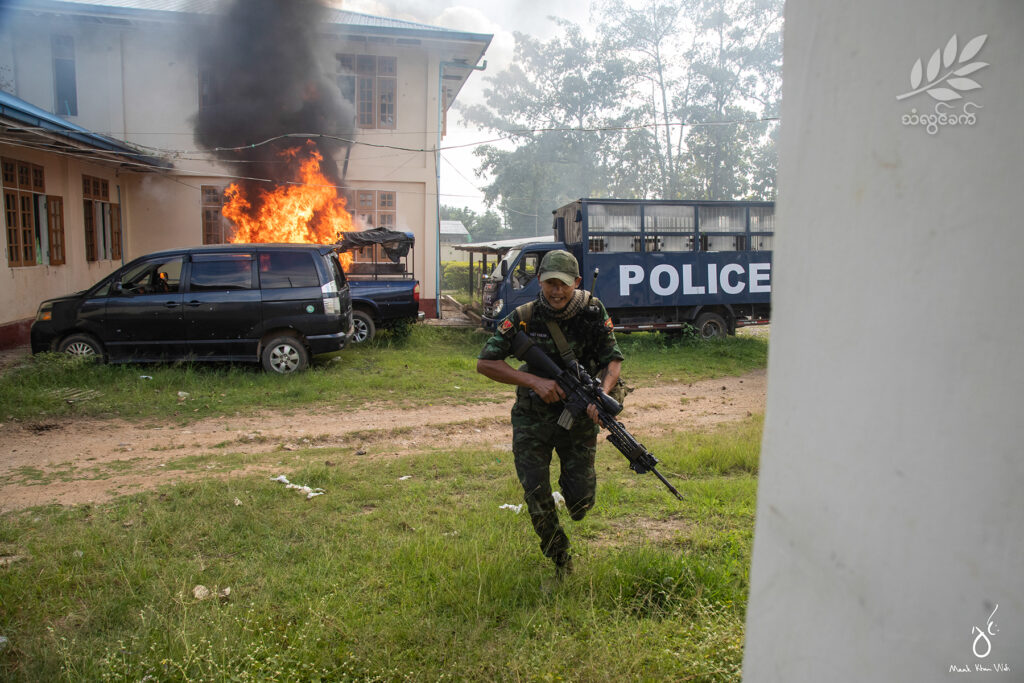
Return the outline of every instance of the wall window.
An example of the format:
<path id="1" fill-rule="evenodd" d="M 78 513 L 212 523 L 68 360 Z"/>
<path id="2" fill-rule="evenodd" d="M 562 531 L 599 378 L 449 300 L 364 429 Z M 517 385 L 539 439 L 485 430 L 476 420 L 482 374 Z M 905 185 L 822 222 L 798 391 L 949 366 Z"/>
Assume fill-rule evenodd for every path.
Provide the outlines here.
<path id="1" fill-rule="evenodd" d="M 355 108 L 357 125 L 361 128 L 395 129 L 396 124 L 397 80 L 397 58 L 384 56 L 345 54 L 337 54 L 339 70 L 338 84 L 342 97 L 352 103 Z"/>
<path id="2" fill-rule="evenodd" d="M 394 231 L 396 224 L 396 192 L 388 190 L 356 190 L 355 216 L 369 228 L 381 227 Z M 378 244 L 353 251 L 354 261 L 375 261 L 381 252 Z"/>
<path id="3" fill-rule="evenodd" d="M 210 185 L 202 185 L 201 190 L 201 205 L 203 244 L 219 244 L 227 242 L 232 233 L 231 223 L 222 215 L 222 209 L 224 202 L 224 188 Z"/>
<path id="4" fill-rule="evenodd" d="M 122 258 L 121 217 L 119 204 L 111 203 L 109 181 L 101 178 L 83 175 L 83 219 L 84 223 L 87 261 L 116 260 Z"/>
<path id="5" fill-rule="evenodd" d="M 56 35 L 51 38 L 53 61 L 55 92 L 55 113 L 62 116 L 74 116 L 78 115 L 75 64 L 75 54 L 73 37 Z"/>
<path id="6" fill-rule="evenodd" d="M 202 110 L 220 103 L 221 98 L 219 85 L 215 76 L 215 70 L 207 66 L 201 66 L 198 72 L 198 88 L 199 86 L 198 99 L 199 109 Z"/>
<path id="7" fill-rule="evenodd" d="M 0 160 L 0 179 L 2 186 L 8 265 L 12 267 L 30 266 L 42 264 L 61 265 L 65 263 L 63 209 L 63 199 L 59 197 L 45 195 L 45 176 L 43 167 L 14 159 L 4 158 Z"/>

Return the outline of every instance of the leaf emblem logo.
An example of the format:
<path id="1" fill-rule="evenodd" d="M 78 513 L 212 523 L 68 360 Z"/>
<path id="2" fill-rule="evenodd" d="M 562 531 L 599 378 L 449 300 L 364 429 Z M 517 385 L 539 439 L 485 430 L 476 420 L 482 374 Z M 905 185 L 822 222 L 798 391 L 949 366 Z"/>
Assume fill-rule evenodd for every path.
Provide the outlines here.
<path id="1" fill-rule="evenodd" d="M 924 92 L 937 101 L 946 102 L 962 99 L 961 93 L 983 87 L 976 81 L 968 76 L 990 64 L 980 61 L 971 61 L 980 51 L 987 40 L 988 34 L 979 35 L 968 41 L 958 53 L 958 41 L 955 33 L 946 44 L 944 48 L 936 49 L 929 58 L 926 67 L 920 58 L 915 61 L 910 73 L 910 84 L 911 90 L 896 97 L 898 101 Z"/>

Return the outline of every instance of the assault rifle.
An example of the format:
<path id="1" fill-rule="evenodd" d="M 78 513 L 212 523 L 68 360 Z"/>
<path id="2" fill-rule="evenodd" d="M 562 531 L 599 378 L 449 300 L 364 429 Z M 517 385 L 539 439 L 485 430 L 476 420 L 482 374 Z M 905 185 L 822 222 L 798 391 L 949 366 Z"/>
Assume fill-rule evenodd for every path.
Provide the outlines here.
<path id="1" fill-rule="evenodd" d="M 568 369 L 561 368 L 520 329 L 512 339 L 512 351 L 516 357 L 557 382 L 565 394 L 565 408 L 559 418 L 558 424 L 568 430 L 576 418 L 586 415 L 588 405 L 595 404 L 600 423 L 609 430 L 607 440 L 629 460 L 631 469 L 640 474 L 652 471 L 677 499 L 682 500 L 682 496 L 656 468 L 658 460 L 640 443 L 628 431 L 615 417 L 622 411 L 622 405 L 603 391 L 600 380 L 591 377 L 575 360 L 568 361 Z"/>

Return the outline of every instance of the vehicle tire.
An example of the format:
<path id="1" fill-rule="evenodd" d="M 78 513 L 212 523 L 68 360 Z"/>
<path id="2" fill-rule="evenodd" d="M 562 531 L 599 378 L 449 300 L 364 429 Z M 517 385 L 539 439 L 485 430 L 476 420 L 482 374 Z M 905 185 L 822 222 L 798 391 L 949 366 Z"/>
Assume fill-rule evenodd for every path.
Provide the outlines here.
<path id="1" fill-rule="evenodd" d="M 56 349 L 60 352 L 65 353 L 77 357 L 89 358 L 103 362 L 105 361 L 103 346 L 93 336 L 86 334 L 73 334 L 62 340 Z"/>
<path id="2" fill-rule="evenodd" d="M 375 334 L 376 328 L 372 318 L 368 313 L 360 310 L 353 310 L 353 334 L 351 339 L 352 343 L 360 343 L 371 340 Z"/>
<path id="3" fill-rule="evenodd" d="M 699 337 L 704 340 L 716 338 L 725 338 L 728 333 L 728 327 L 726 321 L 721 315 L 711 312 L 706 312 L 699 315 L 694 323 L 696 329 Z"/>
<path id="4" fill-rule="evenodd" d="M 309 354 L 305 346 L 299 338 L 293 335 L 286 334 L 273 337 L 264 345 L 261 354 L 261 362 L 265 372 L 281 374 L 289 374 L 302 371 L 309 365 Z"/>

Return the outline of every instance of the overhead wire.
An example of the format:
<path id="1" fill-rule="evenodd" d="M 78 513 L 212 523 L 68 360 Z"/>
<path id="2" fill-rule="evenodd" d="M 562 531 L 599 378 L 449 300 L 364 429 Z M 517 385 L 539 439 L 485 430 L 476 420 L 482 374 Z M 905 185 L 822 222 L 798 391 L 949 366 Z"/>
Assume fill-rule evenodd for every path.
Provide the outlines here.
<path id="1" fill-rule="evenodd" d="M 226 147 L 215 147 L 207 149 L 172 149 L 138 143 L 130 143 L 134 147 L 176 158 L 188 159 L 185 155 L 206 155 L 227 152 L 238 152 L 261 147 L 283 139 L 297 138 L 306 139 L 328 139 L 350 145 L 417 153 L 434 153 L 483 145 L 508 140 L 508 136 L 515 136 L 548 132 L 613 132 L 665 127 L 705 127 L 738 125 L 778 121 L 780 117 L 755 117 L 757 118 L 716 121 L 694 122 L 644 123 L 625 126 L 564 127 L 560 126 L 498 130 L 503 137 L 490 138 L 454 145 L 443 145 L 439 147 L 415 147 L 371 142 L 351 137 L 321 133 L 286 133 L 248 144 Z M 12 129 L 37 132 L 47 130 L 39 127 L 11 127 Z M 206 160 L 204 157 L 190 160 Z M 246 160 L 238 160 L 244 164 Z"/>
<path id="2" fill-rule="evenodd" d="M 210 157 L 219 153 L 256 149 L 283 139 L 331 139 L 349 145 L 416 153 L 434 153 L 506 141 L 508 137 L 493 138 L 460 144 L 435 147 L 410 147 L 391 145 L 320 133 L 287 133 L 250 144 L 233 147 L 218 147 L 205 150 L 174 150 L 137 143 L 129 143 L 143 154 L 145 150 L 174 160 L 237 164 L 254 163 L 276 163 L 272 160 L 257 161 L 241 159 L 224 160 Z M 650 123 L 626 126 L 590 127 L 556 127 L 511 129 L 498 132 L 511 136 L 545 132 L 604 132 L 680 126 L 689 127 L 736 125 L 778 121 L 780 117 L 760 117 L 725 121 Z M 150 172 L 159 172 L 190 188 L 196 187 L 183 181 L 182 177 L 208 178 L 229 181 L 244 181 L 293 185 L 306 184 L 298 181 L 283 181 L 238 174 L 180 168 L 167 169 L 131 159 L 128 154 L 110 151 L 119 157 L 118 165 Z M 70 151 L 65 143 L 36 141 L 31 143 L 24 140 L 0 137 L 1 142 L 14 146 L 110 164 L 112 160 L 109 156 L 101 156 L 98 149 L 94 153 Z M 6 125 L 5 130 L 51 134 L 53 131 L 39 127 Z M 469 179 L 449 160 L 444 160 L 474 189 L 483 192 L 474 182 Z M 442 193 L 439 187 L 436 196 L 478 199 L 478 196 Z M 435 193 L 410 191 L 406 193 L 433 197 Z M 513 213 L 531 217 L 536 215 L 507 209 Z M 338 190 L 349 188 L 338 185 L 328 184 Z M 203 155 L 194 158 L 186 155 Z"/>

